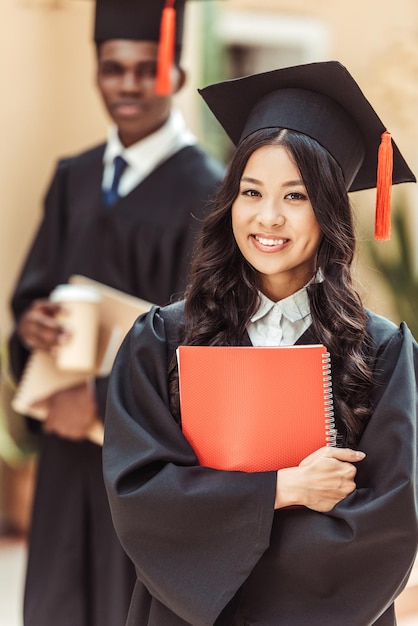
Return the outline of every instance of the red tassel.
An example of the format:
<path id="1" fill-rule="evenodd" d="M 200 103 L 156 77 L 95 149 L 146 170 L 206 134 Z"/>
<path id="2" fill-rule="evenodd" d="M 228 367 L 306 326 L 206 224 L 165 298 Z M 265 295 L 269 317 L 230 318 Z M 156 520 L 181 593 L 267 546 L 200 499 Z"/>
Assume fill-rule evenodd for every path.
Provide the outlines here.
<path id="1" fill-rule="evenodd" d="M 386 240 L 390 239 L 391 227 L 390 206 L 391 200 L 393 161 L 393 152 L 391 134 L 386 130 L 381 136 L 381 142 L 378 152 L 377 179 L 376 213 L 375 218 L 375 240 Z"/>
<path id="2" fill-rule="evenodd" d="M 174 0 L 166 0 L 166 4 L 163 10 L 160 29 L 160 38 L 158 52 L 157 68 L 156 87 L 156 93 L 160 95 L 168 95 L 172 93 L 172 88 L 171 75 L 174 62 L 175 35 L 176 17 L 174 6 Z"/>

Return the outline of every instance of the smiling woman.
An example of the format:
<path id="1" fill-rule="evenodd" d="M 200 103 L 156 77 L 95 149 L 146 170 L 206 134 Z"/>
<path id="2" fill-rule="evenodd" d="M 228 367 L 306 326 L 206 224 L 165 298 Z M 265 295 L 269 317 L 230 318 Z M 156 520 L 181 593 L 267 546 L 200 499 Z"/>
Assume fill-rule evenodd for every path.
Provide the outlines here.
<path id="1" fill-rule="evenodd" d="M 120 350 L 111 376 L 105 422 L 104 474 L 115 525 L 127 553 L 135 564 L 138 578 L 128 620 L 129 626 L 301 626 L 395 626 L 394 601 L 406 584 L 416 552 L 418 535 L 417 522 L 416 446 L 418 346 L 404 323 L 399 327 L 365 309 L 353 285 L 351 273 L 355 240 L 348 190 L 375 187 L 379 140 L 385 128 L 347 70 L 336 61 L 288 68 L 209 86 L 200 92 L 237 147 L 222 186 L 205 221 L 195 249 L 191 278 L 184 302 L 152 310 L 137 321 Z M 183 432 L 176 351 L 177 346 L 279 346 L 323 344 L 331 355 L 337 446 L 319 448 L 296 465 L 268 472 L 228 471 L 202 466 Z M 393 182 L 415 181 L 415 177 L 393 143 Z M 314 414 L 308 403 L 305 420 L 307 430 Z M 210 393 L 200 398 L 200 403 L 212 403 Z M 296 370 L 296 384 L 308 384 Z M 277 396 L 278 420 L 283 402 Z M 232 415 L 240 429 L 241 414 Z"/>

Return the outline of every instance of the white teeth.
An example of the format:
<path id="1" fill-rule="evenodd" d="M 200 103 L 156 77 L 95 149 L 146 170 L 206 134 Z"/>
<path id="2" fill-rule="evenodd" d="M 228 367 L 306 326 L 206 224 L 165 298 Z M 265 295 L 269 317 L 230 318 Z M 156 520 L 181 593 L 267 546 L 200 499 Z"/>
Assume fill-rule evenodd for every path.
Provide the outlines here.
<path id="1" fill-rule="evenodd" d="M 258 241 L 263 245 L 272 246 L 278 245 L 282 245 L 288 240 L 284 239 L 270 239 L 258 236 L 255 236 L 255 239 Z"/>

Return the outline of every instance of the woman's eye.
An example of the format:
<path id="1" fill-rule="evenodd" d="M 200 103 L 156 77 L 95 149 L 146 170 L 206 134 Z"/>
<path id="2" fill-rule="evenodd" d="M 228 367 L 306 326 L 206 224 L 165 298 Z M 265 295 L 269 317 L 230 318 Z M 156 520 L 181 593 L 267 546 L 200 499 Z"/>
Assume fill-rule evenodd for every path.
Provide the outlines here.
<path id="1" fill-rule="evenodd" d="M 306 200 L 307 198 L 306 194 L 305 194 L 298 192 L 292 192 L 286 195 L 287 200 L 288 199 L 293 200 Z"/>
<path id="2" fill-rule="evenodd" d="M 260 192 L 256 190 L 252 189 L 242 190 L 241 195 L 242 195 L 250 197 L 256 197 L 261 196 Z"/>

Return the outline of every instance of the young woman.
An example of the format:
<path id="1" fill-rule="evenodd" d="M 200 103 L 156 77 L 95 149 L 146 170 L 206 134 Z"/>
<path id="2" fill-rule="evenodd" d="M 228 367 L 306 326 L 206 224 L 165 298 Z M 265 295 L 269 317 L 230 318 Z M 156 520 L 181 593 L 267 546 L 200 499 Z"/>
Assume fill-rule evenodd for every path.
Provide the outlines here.
<path id="1" fill-rule="evenodd" d="M 238 146 L 221 189 L 206 221 L 195 255 L 190 285 L 184 302 L 153 310 L 139 319 L 125 341 L 115 363 L 108 399 L 104 456 L 104 472 L 115 525 L 125 549 L 136 566 L 138 579 L 128 620 L 129 626 L 305 626 L 394 626 L 394 600 L 405 585 L 414 560 L 417 543 L 416 481 L 417 345 L 404 323 L 400 328 L 364 308 L 350 278 L 355 241 L 347 190 L 376 185 L 377 144 L 384 129 L 347 70 L 335 61 L 280 70 L 208 87 L 201 94 Z M 179 345 L 276 345 L 324 343 L 331 354 L 338 447 L 322 447 L 296 466 L 270 472 L 230 472 L 200 466 L 193 450 L 182 434 L 175 349 Z M 394 144 L 393 182 L 414 181 L 414 177 Z"/>

